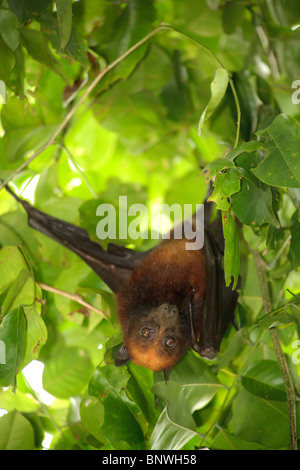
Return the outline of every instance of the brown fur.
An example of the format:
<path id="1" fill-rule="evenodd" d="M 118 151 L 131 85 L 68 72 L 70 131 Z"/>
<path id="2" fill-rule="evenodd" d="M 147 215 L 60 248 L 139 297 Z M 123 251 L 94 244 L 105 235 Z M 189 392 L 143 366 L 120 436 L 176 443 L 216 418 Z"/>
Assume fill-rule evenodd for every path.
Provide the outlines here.
<path id="1" fill-rule="evenodd" d="M 205 255 L 203 250 L 186 250 L 186 239 L 166 240 L 148 255 L 133 272 L 129 279 L 117 294 L 117 308 L 119 319 L 124 331 L 124 344 L 128 350 L 130 359 L 134 362 L 153 370 L 160 370 L 172 367 L 181 357 L 190 345 L 189 308 L 190 298 L 194 296 L 194 305 L 198 310 L 203 308 L 205 293 Z M 163 304 L 173 305 L 177 307 L 179 314 L 176 320 L 157 315 L 158 309 Z M 142 328 L 150 325 L 153 330 L 153 338 L 145 340 L 140 333 Z M 164 339 L 167 334 L 176 337 L 176 346 L 170 349 L 165 347 Z M 199 332 L 195 333 L 199 337 Z"/>

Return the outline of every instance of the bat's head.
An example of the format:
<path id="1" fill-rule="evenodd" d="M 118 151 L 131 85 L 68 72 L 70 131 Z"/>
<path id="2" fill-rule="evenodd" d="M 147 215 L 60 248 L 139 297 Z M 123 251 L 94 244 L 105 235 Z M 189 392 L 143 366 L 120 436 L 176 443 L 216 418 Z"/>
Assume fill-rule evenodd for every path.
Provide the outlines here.
<path id="1" fill-rule="evenodd" d="M 146 367 L 151 370 L 158 371 L 169 369 L 176 364 L 186 351 L 190 344 L 190 332 L 184 316 L 180 315 L 177 307 L 168 303 L 164 303 L 158 307 L 148 309 L 132 314 L 126 329 L 124 339 L 124 344 L 118 352 L 115 362 L 117 366 L 121 366 L 131 360 L 135 363 Z"/>

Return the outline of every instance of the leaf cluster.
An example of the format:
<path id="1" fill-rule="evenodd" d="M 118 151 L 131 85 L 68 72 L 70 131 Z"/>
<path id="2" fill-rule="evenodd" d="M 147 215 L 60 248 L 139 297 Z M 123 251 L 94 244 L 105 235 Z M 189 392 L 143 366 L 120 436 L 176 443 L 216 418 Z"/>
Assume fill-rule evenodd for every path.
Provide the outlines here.
<path id="1" fill-rule="evenodd" d="M 122 340 L 112 293 L 82 261 L 56 243 L 28 227 L 24 212 L 3 189 L 0 193 L 0 349 L 0 449 L 100 449 L 105 450 L 158 449 L 285 449 L 289 448 L 291 418 L 286 383 L 269 331 L 276 328 L 295 393 L 295 410 L 299 413 L 299 379 L 300 155 L 300 113 L 297 84 L 300 59 L 300 8 L 298 0 L 239 1 L 211 0 L 113 0 L 0 0 L 0 98 L 1 102 L 0 177 L 42 211 L 86 228 L 95 240 L 96 209 L 100 203 L 111 203 L 120 217 L 119 195 L 128 195 L 128 204 L 141 203 L 148 207 L 155 203 L 199 204 L 204 200 L 210 180 L 214 188 L 210 197 L 222 212 L 225 243 L 224 269 L 226 282 L 239 286 L 240 296 L 236 314 L 237 332 L 232 325 L 226 332 L 218 358 L 210 362 L 189 352 L 171 372 L 167 384 L 162 376 L 132 364 L 116 369 L 112 360 L 114 349 Z M 157 240 L 124 238 L 118 242 L 142 251 L 154 246 Z M 258 255 L 263 264 L 268 290 L 268 297 L 255 261 Z M 272 302 L 266 312 L 266 297 Z"/>

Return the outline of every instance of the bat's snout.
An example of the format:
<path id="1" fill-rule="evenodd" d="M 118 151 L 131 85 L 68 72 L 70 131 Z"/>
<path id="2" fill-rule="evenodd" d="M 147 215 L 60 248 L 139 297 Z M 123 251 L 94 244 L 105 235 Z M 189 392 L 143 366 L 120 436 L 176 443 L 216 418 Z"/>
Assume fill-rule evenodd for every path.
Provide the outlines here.
<path id="1" fill-rule="evenodd" d="M 170 318 L 177 317 L 179 312 L 178 313 L 178 308 L 174 305 L 166 304 L 162 304 L 160 308 L 162 311 L 163 315 Z"/>

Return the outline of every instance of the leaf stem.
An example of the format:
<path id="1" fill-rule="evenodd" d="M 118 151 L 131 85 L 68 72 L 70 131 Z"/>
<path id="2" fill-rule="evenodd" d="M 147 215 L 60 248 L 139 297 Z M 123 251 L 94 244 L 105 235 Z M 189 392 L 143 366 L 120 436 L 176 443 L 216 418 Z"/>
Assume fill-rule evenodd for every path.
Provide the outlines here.
<path id="1" fill-rule="evenodd" d="M 269 329 L 271 337 L 284 381 L 287 396 L 287 400 L 289 421 L 290 445 L 290 450 L 297 450 L 297 440 L 296 417 L 296 395 L 295 390 L 285 357 L 281 347 L 279 336 L 276 327 L 274 327 Z M 269 314 L 272 310 L 272 303 L 266 271 L 265 263 L 257 250 L 250 249 L 255 263 L 262 295 L 265 314 Z"/>
<path id="2" fill-rule="evenodd" d="M 235 102 L 237 114 L 237 123 L 236 121 L 237 126 L 236 137 L 234 147 L 235 149 L 237 146 L 239 141 L 240 131 L 241 114 L 241 110 L 238 97 L 233 81 L 231 77 L 229 77 L 229 81 L 233 95 Z"/>

